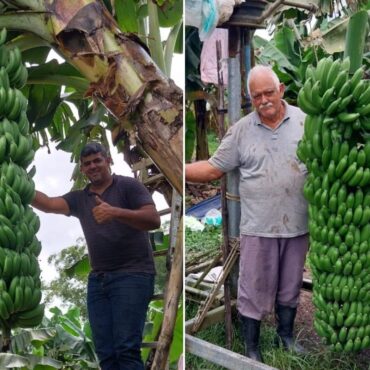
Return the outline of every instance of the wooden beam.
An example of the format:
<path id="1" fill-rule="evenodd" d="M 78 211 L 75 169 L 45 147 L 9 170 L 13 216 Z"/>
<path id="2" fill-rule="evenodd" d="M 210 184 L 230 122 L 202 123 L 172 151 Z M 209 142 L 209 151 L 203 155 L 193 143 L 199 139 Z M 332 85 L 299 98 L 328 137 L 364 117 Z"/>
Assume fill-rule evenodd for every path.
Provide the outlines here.
<path id="1" fill-rule="evenodd" d="M 221 306 L 209 311 L 208 311 L 199 329 L 199 330 L 203 330 L 216 323 L 222 322 L 224 320 L 225 310 L 225 306 Z M 195 322 L 195 318 L 193 318 L 185 322 L 185 329 L 186 333 L 191 333 L 193 326 Z M 231 302 L 231 306 L 233 309 L 236 305 L 236 300 L 232 300 Z"/>
<path id="2" fill-rule="evenodd" d="M 163 300 L 164 298 L 164 293 L 159 293 L 161 294 L 154 294 L 151 299 L 152 301 L 157 300 Z"/>
<path id="3" fill-rule="evenodd" d="M 203 288 L 210 291 L 211 290 L 212 290 L 215 284 L 215 283 L 210 282 L 206 281 L 202 281 L 199 285 L 200 288 Z M 188 286 L 194 287 L 196 283 L 198 280 L 197 278 L 193 278 L 191 275 L 187 276 L 185 281 L 185 285 Z"/>
<path id="4" fill-rule="evenodd" d="M 158 344 L 158 342 L 142 342 L 141 347 L 142 348 L 149 348 L 154 349 L 152 348 L 157 348 Z"/>
<path id="5" fill-rule="evenodd" d="M 160 174 L 155 175 L 147 177 L 143 182 L 144 185 L 148 185 L 156 181 L 165 179 L 164 175 L 160 173 Z"/>
<path id="6" fill-rule="evenodd" d="M 140 161 L 133 164 L 132 167 L 132 171 L 137 171 L 142 170 L 149 166 L 153 164 L 153 161 L 149 158 L 145 158 Z"/>
<path id="7" fill-rule="evenodd" d="M 204 270 L 204 268 L 206 268 L 213 262 L 211 261 L 207 261 L 205 262 L 198 264 L 200 265 L 193 266 L 186 268 L 185 275 L 188 275 L 192 273 L 197 273 Z"/>
<path id="8" fill-rule="evenodd" d="M 153 257 L 166 256 L 168 252 L 168 249 L 164 249 L 157 251 L 153 251 Z"/>
<path id="9" fill-rule="evenodd" d="M 198 289 L 185 285 L 185 293 L 191 295 L 191 294 L 195 295 L 204 299 L 206 299 L 209 297 L 210 293 L 209 291 L 204 291 L 200 289 Z M 215 305 L 218 306 L 220 305 L 221 300 L 223 300 L 223 294 L 220 294 L 215 297 L 214 302 Z"/>
<path id="10" fill-rule="evenodd" d="M 169 214 L 171 213 L 171 209 L 170 208 L 166 208 L 166 209 L 159 211 L 158 212 L 160 216 L 167 215 L 165 214 Z"/>
<path id="11" fill-rule="evenodd" d="M 277 370 L 277 369 L 256 361 L 248 358 L 244 356 L 205 341 L 187 334 L 185 336 L 185 345 L 186 351 L 213 363 L 224 367 L 227 369 L 236 370 L 234 369 L 253 370 Z"/>

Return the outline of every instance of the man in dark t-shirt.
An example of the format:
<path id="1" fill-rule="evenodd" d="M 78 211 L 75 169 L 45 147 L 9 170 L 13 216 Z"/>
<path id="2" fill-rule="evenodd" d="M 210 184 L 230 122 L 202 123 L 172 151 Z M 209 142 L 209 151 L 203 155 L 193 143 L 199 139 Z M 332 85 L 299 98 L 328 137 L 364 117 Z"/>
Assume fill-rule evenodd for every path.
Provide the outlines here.
<path id="1" fill-rule="evenodd" d="M 155 269 L 147 231 L 158 228 L 160 224 L 160 218 L 149 192 L 141 183 L 132 178 L 111 174 L 110 167 L 111 161 L 105 149 L 101 144 L 93 142 L 88 144 L 82 149 L 80 157 L 81 172 L 87 176 L 90 182 L 85 189 L 70 192 L 60 197 L 49 197 L 37 190 L 32 205 L 41 211 L 74 216 L 79 219 L 86 239 L 92 271 L 89 275 L 87 294 L 87 308 L 95 346 L 102 370 L 144 370 L 140 349 L 147 308 L 153 294 Z"/>

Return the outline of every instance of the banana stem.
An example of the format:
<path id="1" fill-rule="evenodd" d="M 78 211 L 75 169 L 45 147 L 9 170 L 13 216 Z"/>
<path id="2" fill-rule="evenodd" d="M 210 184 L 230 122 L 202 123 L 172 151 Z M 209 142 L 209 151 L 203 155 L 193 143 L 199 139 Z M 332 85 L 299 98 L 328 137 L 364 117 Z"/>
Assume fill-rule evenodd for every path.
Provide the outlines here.
<path id="1" fill-rule="evenodd" d="M 167 75 L 166 67 L 164 58 L 159 25 L 157 5 L 154 4 L 152 0 L 148 0 L 149 27 L 150 32 L 148 42 L 149 48 L 153 59 L 161 70 Z"/>
<path id="2" fill-rule="evenodd" d="M 171 29 L 170 34 L 166 42 L 164 54 L 164 59 L 166 67 L 166 72 L 169 77 L 171 73 L 172 60 L 176 42 L 178 34 L 182 26 L 182 22 L 179 22 L 178 24 Z"/>
<path id="3" fill-rule="evenodd" d="M 3 325 L 2 328 L 2 343 L 1 352 L 8 352 L 10 348 L 11 340 L 11 329 L 7 326 Z"/>

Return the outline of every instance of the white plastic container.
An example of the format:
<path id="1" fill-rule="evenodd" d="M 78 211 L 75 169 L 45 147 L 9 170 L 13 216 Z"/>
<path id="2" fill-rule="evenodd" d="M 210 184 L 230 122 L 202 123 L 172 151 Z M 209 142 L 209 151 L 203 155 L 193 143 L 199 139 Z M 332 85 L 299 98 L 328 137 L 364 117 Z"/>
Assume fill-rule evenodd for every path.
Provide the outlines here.
<path id="1" fill-rule="evenodd" d="M 204 218 L 204 223 L 208 225 L 212 225 L 217 226 L 221 225 L 222 221 L 222 216 L 220 211 L 214 208 L 211 208 L 206 214 Z"/>

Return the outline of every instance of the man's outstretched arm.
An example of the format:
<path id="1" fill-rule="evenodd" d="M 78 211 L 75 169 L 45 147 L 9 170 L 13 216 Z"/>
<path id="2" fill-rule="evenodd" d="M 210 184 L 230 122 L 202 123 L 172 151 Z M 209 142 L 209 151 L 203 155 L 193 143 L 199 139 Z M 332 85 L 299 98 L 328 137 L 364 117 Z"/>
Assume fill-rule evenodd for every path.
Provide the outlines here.
<path id="1" fill-rule="evenodd" d="M 212 166 L 208 161 L 204 160 L 203 161 L 199 161 L 189 164 L 185 164 L 185 180 L 189 182 L 202 183 L 209 182 L 221 178 L 225 173 Z"/>
<path id="2" fill-rule="evenodd" d="M 70 214 L 70 210 L 68 204 L 64 198 L 60 197 L 50 197 L 40 191 L 36 191 L 35 197 L 32 202 L 32 206 L 44 212 L 49 213 L 68 215 Z"/>

